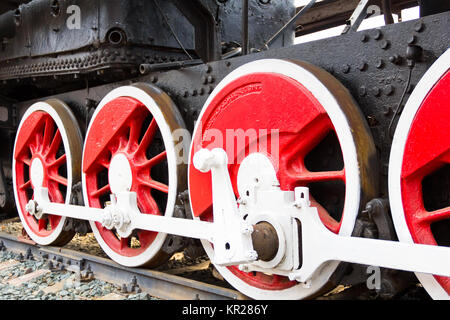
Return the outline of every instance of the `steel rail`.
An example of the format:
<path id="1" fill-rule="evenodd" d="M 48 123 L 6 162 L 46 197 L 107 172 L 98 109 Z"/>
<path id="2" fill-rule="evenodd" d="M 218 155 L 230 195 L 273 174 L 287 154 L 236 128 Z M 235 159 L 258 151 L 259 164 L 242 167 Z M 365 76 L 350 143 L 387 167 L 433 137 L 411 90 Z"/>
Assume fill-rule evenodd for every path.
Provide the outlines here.
<path id="1" fill-rule="evenodd" d="M 25 242 L 10 234 L 0 232 L 0 250 L 7 250 L 12 252 L 25 254 L 25 257 L 29 256 L 38 257 L 51 261 L 56 268 L 62 269 L 77 273 L 87 272 L 93 274 L 94 278 L 121 286 L 131 284 L 135 284 L 143 291 L 155 297 L 166 300 L 245 300 L 249 298 L 234 290 L 217 286 L 186 278 L 165 273 L 160 271 L 138 268 L 130 268 L 119 265 L 111 260 L 72 250 L 63 248 L 46 246 L 40 246 L 31 242 Z"/>

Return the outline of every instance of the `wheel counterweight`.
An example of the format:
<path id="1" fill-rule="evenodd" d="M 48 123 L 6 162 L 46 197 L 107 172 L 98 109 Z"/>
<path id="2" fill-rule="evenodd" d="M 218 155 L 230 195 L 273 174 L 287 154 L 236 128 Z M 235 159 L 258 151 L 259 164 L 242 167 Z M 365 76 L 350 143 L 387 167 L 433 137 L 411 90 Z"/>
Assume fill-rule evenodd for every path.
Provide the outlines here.
<path id="1" fill-rule="evenodd" d="M 318 208 L 321 220 L 329 230 L 344 235 L 350 235 L 363 200 L 375 195 L 377 186 L 374 143 L 361 112 L 348 92 L 337 80 L 323 70 L 306 63 L 271 59 L 252 62 L 240 67 L 225 78 L 212 93 L 202 111 L 194 131 L 190 154 L 189 177 L 189 187 L 192 211 L 196 218 L 207 221 L 213 220 L 211 197 L 211 173 L 202 173 L 194 168 L 192 162 L 194 154 L 201 149 L 223 148 L 227 153 L 231 181 L 237 199 L 243 196 L 239 183 L 238 173 L 243 159 L 254 153 L 260 153 L 269 159 L 276 172 L 276 183 L 284 190 L 292 190 L 296 187 L 305 186 L 311 188 L 311 204 Z M 326 283 L 338 264 L 333 262 L 325 266 L 313 280 L 310 289 L 283 276 L 254 272 L 247 273 L 235 267 L 217 267 L 222 276 L 240 291 L 253 298 L 272 299 L 296 299 L 308 297 L 319 291 Z M 211 257 L 215 250 L 209 242 L 203 241 L 204 248 Z M 275 254 L 266 248 L 270 258 Z M 245 171 L 253 172 L 250 167 Z"/>
<path id="2" fill-rule="evenodd" d="M 42 245 L 64 245 L 70 241 L 74 235 L 73 231 L 64 230 L 66 218 L 52 215 L 47 216 L 37 219 L 28 213 L 25 208 L 29 200 L 33 199 L 33 187 L 40 187 L 48 188 L 50 201 L 58 203 L 70 203 L 73 185 L 80 181 L 80 167 L 82 143 L 82 137 L 76 120 L 69 108 L 62 102 L 58 100 L 50 100 L 43 102 L 39 102 L 31 106 L 24 114 L 18 128 L 15 143 L 13 157 L 13 187 L 19 216 L 27 233 L 34 241 Z"/>

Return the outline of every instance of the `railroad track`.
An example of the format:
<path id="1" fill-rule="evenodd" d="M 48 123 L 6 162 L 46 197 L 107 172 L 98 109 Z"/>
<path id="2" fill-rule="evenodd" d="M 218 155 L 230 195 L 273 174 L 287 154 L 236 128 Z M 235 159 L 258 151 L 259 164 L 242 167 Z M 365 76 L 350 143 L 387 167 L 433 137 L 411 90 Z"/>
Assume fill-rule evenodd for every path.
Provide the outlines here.
<path id="1" fill-rule="evenodd" d="M 122 292 L 128 293 L 143 292 L 160 299 L 175 300 L 242 300 L 248 298 L 237 291 L 171 274 L 153 270 L 123 267 L 108 259 L 91 255 L 68 249 L 56 247 L 42 247 L 30 241 L 20 240 L 15 236 L 0 231 L 0 251 L 8 251 L 17 254 L 20 260 L 25 261 L 29 259 L 45 261 L 48 268 L 39 272 L 60 271 L 65 270 L 73 273 L 77 278 L 85 281 L 96 279 L 122 287 Z"/>

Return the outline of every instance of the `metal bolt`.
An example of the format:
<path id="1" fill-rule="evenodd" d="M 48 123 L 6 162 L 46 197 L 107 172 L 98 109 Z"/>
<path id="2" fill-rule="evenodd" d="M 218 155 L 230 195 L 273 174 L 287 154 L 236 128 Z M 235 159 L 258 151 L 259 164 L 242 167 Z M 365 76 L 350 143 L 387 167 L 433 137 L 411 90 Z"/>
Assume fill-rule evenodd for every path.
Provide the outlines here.
<path id="1" fill-rule="evenodd" d="M 414 27 L 414 30 L 417 32 L 422 32 L 424 30 L 424 26 L 423 22 L 420 21 L 416 23 Z"/>
<path id="2" fill-rule="evenodd" d="M 392 114 L 392 107 L 388 106 L 385 106 L 384 109 L 383 114 L 386 116 L 390 116 L 388 115 Z"/>
<path id="3" fill-rule="evenodd" d="M 375 29 L 377 30 L 374 30 L 373 35 L 374 33 L 374 39 L 376 40 L 380 40 L 382 36 L 382 34 L 380 30 L 379 29 Z"/>
<path id="4" fill-rule="evenodd" d="M 250 225 L 245 224 L 245 225 L 242 226 L 241 233 L 245 235 L 248 235 L 252 233 L 253 231 L 253 227 Z"/>
<path id="5" fill-rule="evenodd" d="M 367 121 L 369 125 L 369 127 L 374 127 L 378 125 L 378 122 L 374 115 L 370 115 L 368 116 L 367 117 Z"/>
<path id="6" fill-rule="evenodd" d="M 242 265 L 238 265 L 240 266 L 238 267 L 240 271 L 247 272 L 249 271 L 249 267 L 247 265 L 241 264 Z"/>
<path id="7" fill-rule="evenodd" d="M 306 288 L 307 289 L 311 288 L 312 284 L 311 280 L 307 280 L 309 281 L 303 282 L 301 283 L 302 287 Z"/>
<path id="8" fill-rule="evenodd" d="M 395 88 L 391 85 L 387 85 L 384 90 L 384 91 L 388 96 L 393 94 L 395 90 Z"/>
<path id="9" fill-rule="evenodd" d="M 367 94 L 367 90 L 365 86 L 361 86 L 359 89 L 359 95 L 362 97 L 366 95 Z"/>
<path id="10" fill-rule="evenodd" d="M 380 60 L 377 60 L 376 65 L 375 63 L 376 68 L 381 69 L 384 65 L 384 63 L 382 59 L 378 59 Z"/>
<path id="11" fill-rule="evenodd" d="M 250 261 L 254 261 L 258 259 L 258 255 L 256 251 L 254 250 L 249 250 L 246 254 L 246 258 L 250 260 Z"/>
<path id="12" fill-rule="evenodd" d="M 358 64 L 357 68 L 361 71 L 365 71 L 367 68 L 367 63 L 363 62 L 362 62 Z"/>
<path id="13" fill-rule="evenodd" d="M 416 36 L 412 35 L 413 36 L 409 37 L 407 43 L 410 44 L 414 44 L 416 42 L 417 38 Z"/>
<path id="14" fill-rule="evenodd" d="M 388 48 L 390 44 L 391 43 L 387 40 L 383 40 L 381 43 L 381 48 L 384 50 L 388 49 Z"/>
<path id="15" fill-rule="evenodd" d="M 389 57 L 389 61 L 394 64 L 398 64 L 399 62 L 400 57 L 396 54 L 394 55 Z"/>
<path id="16" fill-rule="evenodd" d="M 346 74 L 349 73 L 350 69 L 350 66 L 348 64 L 344 64 L 346 65 L 343 65 L 341 71 L 342 69 L 342 72 Z"/>
<path id="17" fill-rule="evenodd" d="M 375 87 L 371 90 L 373 90 L 373 93 L 375 97 L 379 97 L 381 95 L 381 91 L 380 88 L 376 87 Z"/>

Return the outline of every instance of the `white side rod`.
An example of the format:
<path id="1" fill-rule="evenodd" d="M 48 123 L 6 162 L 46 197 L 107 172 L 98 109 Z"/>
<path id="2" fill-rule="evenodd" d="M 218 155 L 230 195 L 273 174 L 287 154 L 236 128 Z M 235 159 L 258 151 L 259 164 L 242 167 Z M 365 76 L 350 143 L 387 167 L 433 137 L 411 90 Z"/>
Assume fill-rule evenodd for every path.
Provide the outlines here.
<path id="1" fill-rule="evenodd" d="M 204 239 L 213 242 L 213 223 L 188 219 L 160 216 L 142 213 L 137 213 L 133 210 L 129 210 L 130 218 L 133 229 L 138 229 L 177 235 L 198 239 Z M 46 188 L 36 188 L 36 199 L 40 211 L 44 214 L 63 216 L 81 220 L 87 220 L 102 223 L 107 209 L 94 208 L 57 203 L 52 203 L 48 198 L 48 192 Z"/>
<path id="2" fill-rule="evenodd" d="M 329 231 L 321 222 L 316 208 L 302 208 L 296 218 L 300 219 L 302 226 L 302 243 L 303 265 L 298 271 L 294 272 L 295 278 L 302 282 L 308 280 L 317 269 L 324 263 L 328 261 L 342 261 L 359 264 L 376 266 L 407 271 L 425 273 L 450 277 L 450 248 L 430 245 L 404 243 L 393 241 L 340 236 Z"/>
<path id="3" fill-rule="evenodd" d="M 210 241 L 213 239 L 212 228 L 212 223 L 208 222 L 179 218 L 160 216 L 149 214 L 141 214 L 133 216 L 132 221 L 133 228 L 138 229 L 177 235 L 198 239 L 204 239 Z M 44 214 L 63 216 L 76 219 L 93 221 L 101 223 L 104 209 L 92 208 L 56 203 L 44 202 L 46 203 L 42 203 L 42 209 Z"/>

